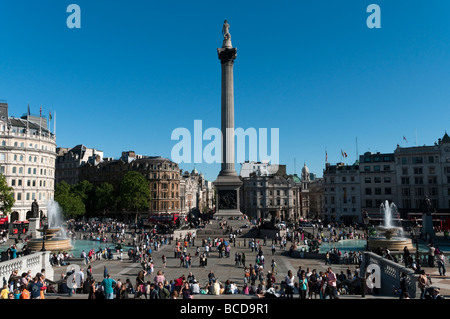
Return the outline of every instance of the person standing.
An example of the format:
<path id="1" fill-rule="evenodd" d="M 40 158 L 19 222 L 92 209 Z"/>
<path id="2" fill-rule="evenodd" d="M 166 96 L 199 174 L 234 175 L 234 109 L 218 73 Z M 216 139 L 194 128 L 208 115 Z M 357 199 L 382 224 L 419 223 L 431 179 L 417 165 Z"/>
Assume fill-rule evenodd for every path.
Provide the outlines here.
<path id="1" fill-rule="evenodd" d="M 94 279 L 91 279 L 90 282 L 89 288 L 88 299 L 96 299 L 96 283 Z"/>
<path id="2" fill-rule="evenodd" d="M 105 264 L 103 274 L 103 276 L 104 279 L 107 278 L 108 273 L 109 273 L 107 268 Z"/>
<path id="3" fill-rule="evenodd" d="M 30 292 L 30 298 L 33 299 L 41 299 L 41 294 L 40 292 L 43 287 L 43 285 L 40 281 L 38 276 L 34 276 L 33 280 L 29 286 Z"/>
<path id="4" fill-rule="evenodd" d="M 84 270 L 85 269 L 81 268 L 80 269 L 75 275 L 75 281 L 77 286 L 76 291 L 77 295 L 78 294 L 82 293 L 82 287 L 84 283 Z"/>
<path id="5" fill-rule="evenodd" d="M 327 286 L 329 290 L 329 293 L 330 299 L 337 299 L 337 278 L 335 273 L 333 272 L 331 267 L 328 268 L 327 277 Z"/>
<path id="6" fill-rule="evenodd" d="M 433 243 L 431 243 L 427 246 L 429 247 L 428 256 L 428 266 L 430 267 L 434 267 L 435 250 Z"/>
<path id="7" fill-rule="evenodd" d="M 303 271 L 302 276 L 299 281 L 299 289 L 300 299 L 306 299 L 308 284 L 307 278 L 306 277 L 306 273 L 304 272 Z"/>
<path id="8" fill-rule="evenodd" d="M 113 299 L 114 292 L 113 287 L 116 283 L 117 282 L 113 279 L 112 279 L 110 274 L 108 273 L 101 283 L 102 287 L 103 285 L 103 290 L 105 295 L 105 299 Z"/>
<path id="9" fill-rule="evenodd" d="M 420 275 L 418 279 L 418 288 L 421 290 L 420 299 L 425 299 L 426 287 L 428 283 L 428 279 L 426 275 L 425 270 L 422 270 Z"/>
<path id="10" fill-rule="evenodd" d="M 285 290 L 286 297 L 289 299 L 293 299 L 294 289 L 294 282 L 295 278 L 291 270 L 289 270 L 286 277 L 285 278 L 286 287 Z"/>
<path id="11" fill-rule="evenodd" d="M 408 292 L 408 287 L 406 274 L 403 272 L 401 272 L 400 277 L 400 289 L 401 291 L 399 300 L 400 299 L 404 299 L 405 294 L 403 293 Z"/>
<path id="12" fill-rule="evenodd" d="M 445 264 L 445 256 L 443 252 L 441 251 L 440 251 L 437 257 L 437 263 L 439 271 L 440 276 L 445 276 L 446 271 Z"/>

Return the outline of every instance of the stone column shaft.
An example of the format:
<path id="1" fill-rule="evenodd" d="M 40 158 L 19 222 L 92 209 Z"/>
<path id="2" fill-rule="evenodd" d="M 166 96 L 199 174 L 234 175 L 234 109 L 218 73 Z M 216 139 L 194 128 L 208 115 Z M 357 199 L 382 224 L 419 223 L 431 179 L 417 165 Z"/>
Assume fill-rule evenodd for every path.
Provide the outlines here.
<path id="1" fill-rule="evenodd" d="M 222 161 L 220 176 L 237 176 L 235 168 L 234 136 L 234 83 L 233 72 L 234 60 L 236 57 L 236 48 L 220 48 L 218 51 L 222 66 L 222 72 L 221 103 L 221 119 L 222 143 Z"/>

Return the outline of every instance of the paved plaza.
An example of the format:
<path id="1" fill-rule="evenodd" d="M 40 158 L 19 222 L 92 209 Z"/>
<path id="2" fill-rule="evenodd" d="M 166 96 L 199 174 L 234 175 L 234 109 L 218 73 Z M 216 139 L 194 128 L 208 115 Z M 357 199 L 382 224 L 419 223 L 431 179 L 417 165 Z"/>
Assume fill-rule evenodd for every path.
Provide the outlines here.
<path id="1" fill-rule="evenodd" d="M 230 258 L 219 258 L 219 253 L 213 249 L 207 261 L 207 267 L 200 267 L 199 258 L 195 256 L 196 246 L 202 244 L 200 239 L 195 239 L 195 245 L 188 247 L 187 252 L 193 256 L 191 268 L 180 267 L 180 260 L 174 256 L 175 244 L 167 245 L 162 245 L 160 250 L 152 253 L 154 264 L 154 274 L 145 276 L 146 281 L 152 282 L 157 270 L 163 270 L 166 280 L 170 281 L 192 272 L 202 286 L 208 281 L 208 274 L 212 269 L 219 281 L 223 283 L 227 280 L 235 282 L 240 290 L 243 286 L 244 266 L 235 266 L 234 253 L 239 252 L 246 254 L 246 265 L 255 264 L 256 252 L 252 252 L 248 246 L 249 238 L 238 238 L 235 244 L 231 244 Z M 308 259 L 292 258 L 285 255 L 278 245 L 274 255 L 271 251 L 271 240 L 268 240 L 267 245 L 263 246 L 263 240 L 259 238 L 265 258 L 265 274 L 270 268 L 271 260 L 274 259 L 277 265 L 276 281 L 275 285 L 279 285 L 290 269 L 295 276 L 300 265 L 304 270 L 308 268 L 316 269 L 317 273 L 325 271 L 328 267 L 322 259 Z M 125 282 L 128 278 L 134 285 L 137 274 L 142 268 L 141 264 L 132 262 L 125 253 L 122 261 L 116 259 L 116 253 L 113 260 L 98 260 L 90 263 L 94 278 L 98 283 L 103 279 L 104 267 L 106 266 L 113 279 Z M 450 298 L 450 279 L 446 277 L 440 277 L 437 268 L 424 268 L 426 272 L 432 274 L 433 286 L 441 287 L 441 294 Z M 242 298 L 247 299 L 258 298 L 252 295 L 234 294 L 217 296 L 207 295 L 196 295 L 195 299 L 224 298 Z M 87 299 L 87 294 L 74 294 L 70 297 L 66 294 L 46 294 L 46 299 Z M 350 268 L 353 272 L 357 265 L 333 264 L 332 269 L 337 274 Z M 59 267 L 54 267 L 54 277 L 57 281 L 72 265 Z M 341 295 L 340 299 L 362 299 L 361 295 Z M 164 254 L 167 258 L 167 267 L 163 268 L 161 258 Z M 72 264 L 76 264 L 86 270 L 87 265 L 78 261 Z M 367 294 L 364 299 L 379 298 Z M 218 227 L 213 224 L 207 227 Z M 110 248 L 114 244 L 109 244 Z"/>

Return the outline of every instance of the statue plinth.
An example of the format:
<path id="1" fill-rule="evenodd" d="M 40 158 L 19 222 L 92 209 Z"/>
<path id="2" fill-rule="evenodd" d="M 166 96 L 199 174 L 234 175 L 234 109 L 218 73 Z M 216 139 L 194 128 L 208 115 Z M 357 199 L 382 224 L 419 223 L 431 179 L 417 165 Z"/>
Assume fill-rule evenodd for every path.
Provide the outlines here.
<path id="1" fill-rule="evenodd" d="M 40 219 L 38 218 L 29 218 L 28 221 L 29 221 L 28 230 L 28 234 L 31 235 L 32 238 L 37 238 L 35 239 L 42 238 L 42 232 L 39 230 L 40 226 Z"/>
<path id="2" fill-rule="evenodd" d="M 421 233 L 422 235 L 429 234 L 429 235 L 431 238 L 435 238 L 435 233 L 433 225 L 432 216 L 429 214 L 424 213 L 422 216 L 422 228 Z"/>

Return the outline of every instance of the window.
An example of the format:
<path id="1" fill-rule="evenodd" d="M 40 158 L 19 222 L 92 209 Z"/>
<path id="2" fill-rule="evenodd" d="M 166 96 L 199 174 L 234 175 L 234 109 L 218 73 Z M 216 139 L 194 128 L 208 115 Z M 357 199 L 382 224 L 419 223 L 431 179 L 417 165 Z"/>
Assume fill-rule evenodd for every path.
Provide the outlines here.
<path id="1" fill-rule="evenodd" d="M 408 168 L 407 167 L 403 167 L 402 170 L 402 175 L 408 175 Z"/>
<path id="2" fill-rule="evenodd" d="M 384 165 L 383 167 L 384 171 L 390 171 L 390 165 Z"/>
<path id="3" fill-rule="evenodd" d="M 416 177 L 414 178 L 415 182 L 416 185 L 420 185 L 423 184 L 423 177 Z"/>
<path id="4" fill-rule="evenodd" d="M 367 195 L 371 195 L 371 188 L 366 188 L 365 191 L 366 196 Z"/>
<path id="5" fill-rule="evenodd" d="M 381 195 L 381 188 L 375 188 L 375 195 Z"/>
<path id="6" fill-rule="evenodd" d="M 381 183 L 381 177 L 374 177 L 374 183 Z"/>
<path id="7" fill-rule="evenodd" d="M 408 158 L 406 157 L 402 157 L 402 164 L 408 164 Z"/>
<path id="8" fill-rule="evenodd" d="M 366 207 L 372 207 L 372 200 L 371 199 L 367 199 L 366 202 Z"/>
<path id="9" fill-rule="evenodd" d="M 402 188 L 402 196 L 410 196 L 410 189 L 408 188 Z"/>
<path id="10" fill-rule="evenodd" d="M 401 184 L 404 185 L 408 185 L 409 183 L 409 177 L 402 177 L 401 180 Z"/>
<path id="11" fill-rule="evenodd" d="M 385 188 L 385 194 L 387 195 L 391 195 L 392 193 L 392 191 L 390 187 L 386 187 L 388 188 Z"/>
<path id="12" fill-rule="evenodd" d="M 418 197 L 423 197 L 424 195 L 424 189 L 422 188 L 416 188 L 415 191 L 415 196 Z"/>
<path id="13" fill-rule="evenodd" d="M 369 170 L 370 172 L 370 166 L 364 166 L 364 171 L 368 172 Z"/>
<path id="14" fill-rule="evenodd" d="M 415 164 L 422 164 L 423 162 L 423 157 L 412 157 L 412 163 Z"/>
<path id="15" fill-rule="evenodd" d="M 384 182 L 387 183 L 391 183 L 391 177 L 384 177 Z"/>
<path id="16" fill-rule="evenodd" d="M 371 178 L 370 177 L 366 177 L 365 179 L 365 183 L 371 183 Z"/>
<path id="17" fill-rule="evenodd" d="M 437 184 L 437 176 L 429 176 L 428 179 L 428 184 Z"/>
<path id="18" fill-rule="evenodd" d="M 423 174 L 423 168 L 421 167 L 415 167 L 414 170 L 414 174 Z"/>
<path id="19" fill-rule="evenodd" d="M 428 158 L 428 162 L 430 163 L 434 163 L 434 157 L 433 156 L 429 156 Z"/>
<path id="20" fill-rule="evenodd" d="M 375 165 L 374 167 L 374 171 L 376 171 L 376 172 L 380 171 L 380 165 Z"/>
<path id="21" fill-rule="evenodd" d="M 429 174 L 435 174 L 435 170 L 436 172 L 435 168 L 436 167 L 429 167 Z"/>

